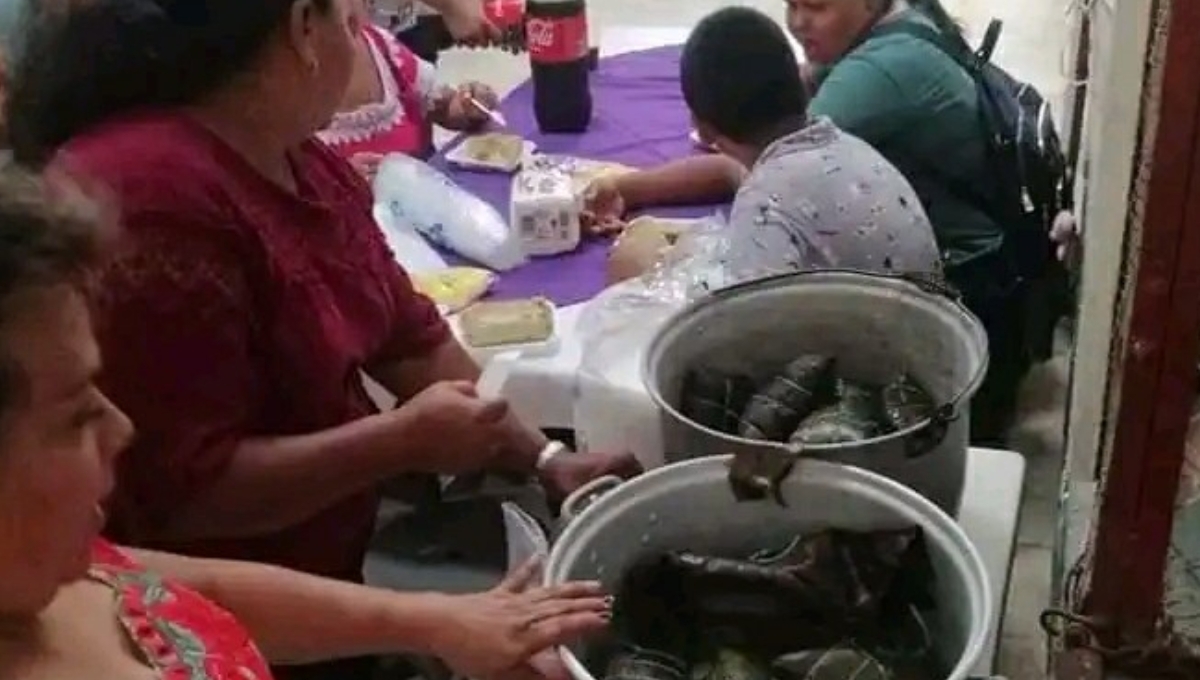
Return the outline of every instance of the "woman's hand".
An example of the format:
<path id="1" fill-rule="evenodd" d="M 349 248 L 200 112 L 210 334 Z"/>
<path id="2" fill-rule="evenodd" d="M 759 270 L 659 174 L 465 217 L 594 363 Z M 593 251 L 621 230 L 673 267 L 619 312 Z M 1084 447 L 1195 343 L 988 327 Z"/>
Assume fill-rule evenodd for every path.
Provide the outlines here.
<path id="1" fill-rule="evenodd" d="M 579 453 L 566 452 L 553 458 L 541 472 L 540 477 L 549 498 L 555 501 L 560 501 L 585 484 L 600 477 L 613 475 L 626 479 L 633 477 L 643 472 L 642 464 L 630 453 L 613 453 L 601 452 Z"/>
<path id="2" fill-rule="evenodd" d="M 534 559 L 516 570 L 494 589 L 484 593 L 454 597 L 443 628 L 435 633 L 431 651 L 460 676 L 480 680 L 524 680 L 555 671 L 555 665 L 538 655 L 547 649 L 572 642 L 582 636 L 602 630 L 611 619 L 611 599 L 604 597 L 598 582 L 578 582 L 543 588 L 530 588 L 540 571 L 540 564 Z"/>
<path id="3" fill-rule="evenodd" d="M 1081 234 L 1078 223 L 1073 213 L 1064 210 L 1059 213 L 1053 222 L 1050 234 L 1051 241 L 1055 244 L 1056 257 L 1071 270 L 1077 269 L 1080 259 L 1082 247 Z"/>
<path id="4" fill-rule="evenodd" d="M 499 102 L 496 93 L 489 86 L 476 82 L 469 82 L 456 89 L 447 92 L 444 104 L 435 108 L 440 110 L 439 114 L 434 116 L 434 122 L 445 128 L 453 130 L 476 130 L 490 123 L 489 114 L 475 104 L 475 100 L 489 109 L 495 109 Z"/>
<path id="5" fill-rule="evenodd" d="M 581 218 L 586 229 L 594 235 L 608 235 L 619 234 L 625 227 L 624 217 L 626 210 L 626 203 L 615 178 L 601 178 L 592 182 L 584 192 L 584 203 Z"/>
<path id="6" fill-rule="evenodd" d="M 483 9 L 483 0 L 454 0 L 446 3 L 439 3 L 439 10 L 449 32 L 456 42 L 471 46 L 486 46 L 497 42 L 501 37 L 501 32 L 485 15 Z"/>
<path id="7" fill-rule="evenodd" d="M 415 471 L 452 475 L 481 471 L 493 465 L 500 453 L 508 433 L 509 405 L 502 399 L 480 399 L 473 384 L 465 381 L 443 381 L 432 384 L 403 405 L 396 413 L 405 412 L 413 417 L 413 427 L 418 441 L 406 443 L 407 454 Z"/>
<path id="8" fill-rule="evenodd" d="M 353 155 L 350 159 L 350 163 L 361 176 L 369 183 L 373 182 L 384 156 L 376 153 L 360 153 Z"/>

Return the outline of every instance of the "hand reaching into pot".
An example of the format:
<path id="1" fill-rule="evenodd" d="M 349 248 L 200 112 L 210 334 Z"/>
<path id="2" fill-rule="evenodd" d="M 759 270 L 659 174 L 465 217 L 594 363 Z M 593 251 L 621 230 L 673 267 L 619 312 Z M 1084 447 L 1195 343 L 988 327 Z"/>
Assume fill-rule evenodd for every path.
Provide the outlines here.
<path id="1" fill-rule="evenodd" d="M 533 680 L 539 678 L 562 680 L 562 667 L 543 652 L 606 628 L 611 617 L 611 599 L 604 595 L 598 582 L 576 582 L 547 587 L 530 587 L 540 576 L 540 562 L 532 560 L 516 570 L 494 589 L 478 594 L 455 596 L 453 609 L 436 637 L 433 652 L 458 675 L 476 680 Z"/>

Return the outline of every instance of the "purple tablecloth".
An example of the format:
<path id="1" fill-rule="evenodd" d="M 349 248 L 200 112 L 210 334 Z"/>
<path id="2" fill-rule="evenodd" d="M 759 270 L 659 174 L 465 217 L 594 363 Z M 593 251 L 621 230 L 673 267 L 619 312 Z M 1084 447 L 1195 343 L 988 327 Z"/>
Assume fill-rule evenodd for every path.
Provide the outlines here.
<path id="1" fill-rule="evenodd" d="M 553 135 L 539 133 L 534 119 L 531 83 L 527 82 L 515 89 L 500 106 L 512 129 L 538 145 L 538 151 L 619 162 L 634 166 L 650 166 L 696 152 L 690 140 L 690 118 L 680 92 L 678 76 L 679 46 L 671 46 L 605 58 L 591 77 L 595 113 L 588 132 L 580 135 Z M 605 262 L 610 242 L 606 239 L 590 239 L 570 254 L 532 260 L 529 264 L 501 275 L 491 295 L 498 300 L 543 295 L 562 307 L 591 299 L 605 287 Z M 492 204 L 508 218 L 511 176 L 449 169 L 440 154 L 432 163 L 450 175 L 458 184 Z M 678 217 L 698 217 L 712 214 L 719 206 L 653 209 L 655 215 Z"/>

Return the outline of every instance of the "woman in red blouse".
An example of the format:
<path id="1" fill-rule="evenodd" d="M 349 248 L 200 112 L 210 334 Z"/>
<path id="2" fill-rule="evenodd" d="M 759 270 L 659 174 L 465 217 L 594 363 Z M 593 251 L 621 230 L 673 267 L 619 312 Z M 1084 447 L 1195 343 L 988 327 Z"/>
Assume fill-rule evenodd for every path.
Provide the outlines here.
<path id="1" fill-rule="evenodd" d="M 604 626 L 610 610 L 595 584 L 577 583 L 551 588 L 525 588 L 534 570 L 525 569 L 491 592 L 465 596 L 393 593 L 257 564 L 186 558 L 164 553 L 124 551 L 98 539 L 119 453 L 130 440 L 131 423 L 93 383 L 101 361 L 80 286 L 97 249 L 98 211 L 64 183 L 51 186 L 10 170 L 0 170 L 0 354 L 3 358 L 0 403 L 0 678 L 7 680 L 270 680 L 265 658 L 287 663 L 380 652 L 409 652 L 439 656 L 456 672 L 478 679 L 523 680 L 548 669 L 546 656 L 536 652 Z"/>
<path id="2" fill-rule="evenodd" d="M 452 474 L 491 469 L 538 475 L 552 494 L 560 495 L 601 474 L 636 472 L 630 456 L 559 455 L 563 448 L 517 422 L 502 403 L 479 398 L 472 389 L 479 372 L 428 300 L 414 292 L 371 219 L 369 189 L 348 163 L 311 137 L 333 116 L 348 80 L 357 24 L 345 0 L 93 0 L 35 23 L 15 72 L 9 103 L 11 139 L 17 160 L 31 164 L 49 162 L 101 182 L 116 199 L 125 233 L 118 256 L 100 277 L 96 302 L 100 343 L 107 362 L 101 385 L 139 426 L 138 438 L 120 466 L 109 535 L 123 543 L 196 555 L 254 560 L 351 581 L 358 580 L 377 505 L 377 485 L 405 473 Z M 364 371 L 398 397 L 399 408 L 379 414 L 363 388 Z M 349 680 L 351 671 L 335 668 L 333 677 Z"/>

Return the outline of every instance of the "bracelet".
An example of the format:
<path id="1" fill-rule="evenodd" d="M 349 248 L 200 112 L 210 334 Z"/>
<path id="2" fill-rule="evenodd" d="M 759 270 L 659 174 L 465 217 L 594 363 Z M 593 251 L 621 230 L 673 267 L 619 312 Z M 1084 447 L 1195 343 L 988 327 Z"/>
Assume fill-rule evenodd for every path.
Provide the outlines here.
<path id="1" fill-rule="evenodd" d="M 539 472 L 543 471 L 556 457 L 562 453 L 569 451 L 569 447 L 559 441 L 551 440 L 541 449 L 537 455 L 535 466 L 535 470 Z"/>

